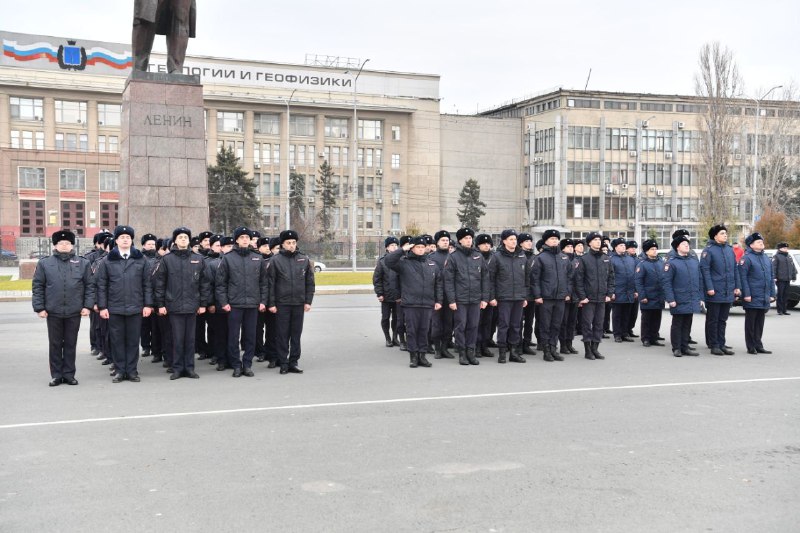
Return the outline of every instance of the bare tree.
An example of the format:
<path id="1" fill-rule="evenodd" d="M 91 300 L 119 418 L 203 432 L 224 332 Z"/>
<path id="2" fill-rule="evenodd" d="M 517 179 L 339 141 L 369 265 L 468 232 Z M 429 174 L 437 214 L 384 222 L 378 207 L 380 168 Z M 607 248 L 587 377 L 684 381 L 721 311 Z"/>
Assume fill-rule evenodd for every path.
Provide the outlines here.
<path id="1" fill-rule="evenodd" d="M 695 76 L 695 94 L 706 100 L 706 110 L 698 116 L 704 172 L 700 173 L 701 196 L 700 203 L 701 216 L 704 220 L 731 221 L 732 206 L 731 191 L 732 173 L 729 165 L 735 136 L 739 132 L 740 116 L 735 99 L 742 91 L 742 81 L 733 54 L 727 47 L 723 48 L 719 42 L 707 43 L 701 48 L 698 66 L 699 70 Z"/>
<path id="2" fill-rule="evenodd" d="M 760 172 L 757 184 L 758 203 L 765 211 L 769 210 L 784 213 L 792 220 L 800 216 L 800 206 L 797 201 L 800 196 L 800 131 L 800 101 L 795 87 L 787 87 L 783 92 L 780 105 L 777 109 L 771 108 L 767 110 L 767 115 L 762 121 L 763 126 L 759 136 Z"/>

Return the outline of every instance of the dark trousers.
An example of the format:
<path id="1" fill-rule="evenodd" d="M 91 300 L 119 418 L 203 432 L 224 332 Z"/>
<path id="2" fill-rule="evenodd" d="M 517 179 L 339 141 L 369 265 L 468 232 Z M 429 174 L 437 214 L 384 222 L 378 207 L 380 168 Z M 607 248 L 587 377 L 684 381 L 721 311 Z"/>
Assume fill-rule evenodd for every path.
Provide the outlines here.
<path id="1" fill-rule="evenodd" d="M 168 9 L 172 12 L 173 21 L 172 26 L 167 32 L 167 47 L 168 53 L 167 64 L 169 73 L 181 73 L 177 66 L 183 64 L 188 43 L 190 26 L 190 12 L 191 0 L 159 0 L 156 18 L 158 21 L 164 9 Z M 146 71 L 154 39 L 157 24 L 136 18 L 134 20 L 132 41 L 134 57 L 136 62 L 135 69 Z"/>
<path id="2" fill-rule="evenodd" d="M 777 288 L 776 305 L 778 313 L 787 313 L 788 291 L 790 285 L 790 281 L 777 281 L 776 284 Z"/>
<path id="3" fill-rule="evenodd" d="M 726 326 L 729 315 L 731 304 L 727 303 L 722 303 L 706 302 L 705 336 L 706 344 L 709 348 L 720 348 L 726 344 Z"/>
<path id="4" fill-rule="evenodd" d="M 628 303 L 611 303 L 612 313 L 612 329 L 614 337 L 620 337 L 627 336 L 629 329 L 629 325 L 631 309 L 636 304 Z"/>
<path id="5" fill-rule="evenodd" d="M 565 300 L 545 299 L 543 304 L 538 304 L 537 323 L 539 327 L 539 333 L 541 341 L 545 344 L 553 346 L 557 345 L 560 332 L 566 304 Z"/>
<path id="6" fill-rule="evenodd" d="M 672 314 L 672 320 L 670 334 L 671 345 L 673 350 L 679 350 L 683 352 L 687 351 L 689 347 L 689 341 L 694 314 Z"/>
<path id="7" fill-rule="evenodd" d="M 386 337 L 391 337 L 392 332 L 397 333 L 397 304 L 393 301 L 383 301 L 381 304 L 381 327 Z"/>
<path id="8" fill-rule="evenodd" d="M 657 341 L 661 324 L 663 309 L 641 309 L 641 338 L 642 342 L 647 341 L 651 343 Z"/>
<path id="9" fill-rule="evenodd" d="M 559 339 L 562 341 L 570 341 L 574 340 L 579 308 L 574 302 L 566 302 L 563 318 L 559 334 Z"/>
<path id="10" fill-rule="evenodd" d="M 263 313 L 259 312 L 258 314 L 256 328 L 255 353 L 256 357 L 265 357 L 266 348 L 265 347 L 266 341 L 265 337 L 266 327 L 265 327 L 267 315 L 272 315 L 272 313 Z"/>
<path id="11" fill-rule="evenodd" d="M 224 313 L 217 307 L 215 313 L 211 313 L 208 318 L 209 328 L 210 349 L 212 357 L 216 359 L 217 363 L 225 365 L 227 361 L 228 325 L 228 315 Z"/>
<path id="12" fill-rule="evenodd" d="M 98 331 L 98 341 L 99 347 L 104 356 L 111 361 L 114 362 L 111 352 L 110 338 L 109 333 L 109 320 L 101 318 L 98 313 L 97 323 Z"/>
<path id="13" fill-rule="evenodd" d="M 479 328 L 477 341 L 481 346 L 485 346 L 487 342 L 492 339 L 496 325 L 497 307 L 487 306 L 486 308 L 480 311 Z"/>
<path id="14" fill-rule="evenodd" d="M 49 344 L 49 360 L 51 379 L 68 378 L 74 378 L 76 367 L 76 348 L 81 319 L 80 315 L 68 317 L 57 317 L 49 315 L 46 320 L 47 324 Z"/>
<path id="15" fill-rule="evenodd" d="M 169 313 L 168 316 L 171 328 L 173 341 L 172 362 L 172 368 L 174 373 L 193 372 L 195 367 L 194 362 L 195 347 L 196 313 L 187 313 L 175 314 Z"/>
<path id="16" fill-rule="evenodd" d="M 403 311 L 405 319 L 406 332 L 408 352 L 424 352 L 427 350 L 428 336 L 433 312 L 433 308 L 404 307 Z"/>
<path id="17" fill-rule="evenodd" d="M 627 332 L 632 333 L 637 321 L 638 316 L 640 307 L 639 301 L 637 301 L 630 305 L 629 312 Z"/>
<path id="18" fill-rule="evenodd" d="M 473 304 L 457 304 L 457 308 L 454 312 L 454 326 L 455 346 L 461 348 L 468 348 L 472 349 L 476 347 L 480 317 L 480 303 Z"/>
<path id="19" fill-rule="evenodd" d="M 111 314 L 108 321 L 109 339 L 113 361 L 119 375 L 130 377 L 138 376 L 139 342 L 141 331 L 142 314 L 127 315 Z"/>
<path id="20" fill-rule="evenodd" d="M 90 342 L 90 349 L 95 350 L 102 351 L 102 345 L 98 339 L 98 327 L 97 322 L 99 319 L 99 313 L 92 311 L 90 313 L 90 328 L 89 332 Z"/>
<path id="21" fill-rule="evenodd" d="M 745 338 L 747 350 L 763 349 L 762 339 L 766 313 L 768 309 L 749 309 L 745 308 Z"/>
<path id="22" fill-rule="evenodd" d="M 430 335 L 433 342 L 441 341 L 444 342 L 449 342 L 453 335 L 453 311 L 446 306 L 444 306 L 438 311 L 434 311 L 432 314 L 432 319 Z"/>
<path id="23" fill-rule="evenodd" d="M 140 342 L 142 350 L 150 352 L 152 348 L 152 336 L 153 324 L 156 320 L 156 314 L 152 314 L 148 317 L 143 317 L 142 321 L 140 338 Z"/>
<path id="24" fill-rule="evenodd" d="M 206 319 L 205 315 L 196 315 L 194 336 L 194 348 L 197 353 L 207 355 L 209 350 L 206 338 Z"/>
<path id="25" fill-rule="evenodd" d="M 581 335 L 582 333 L 582 310 L 583 308 L 576 303 L 577 311 L 577 315 L 575 325 L 575 331 L 576 335 Z"/>
<path id="26" fill-rule="evenodd" d="M 499 301 L 497 307 L 498 320 L 497 329 L 497 344 L 501 347 L 505 347 L 508 345 L 518 345 L 522 338 L 521 333 L 523 310 L 523 301 Z"/>
<path id="27" fill-rule="evenodd" d="M 233 368 L 250 368 L 254 357 L 255 345 L 255 335 L 257 322 L 258 308 L 240 308 L 232 307 L 228 315 L 228 347 L 227 354 L 228 364 Z M 241 336 L 241 343 L 244 349 L 244 353 L 241 359 L 239 350 L 240 344 L 240 334 Z"/>
<path id="28" fill-rule="evenodd" d="M 612 305 L 605 305 L 604 313 L 603 328 L 603 332 L 611 332 L 611 315 Z"/>
<path id="29" fill-rule="evenodd" d="M 397 329 L 396 331 L 400 334 L 406 334 L 406 330 L 404 314 L 405 311 L 403 306 L 399 303 L 396 302 L 397 324 Z"/>
<path id="30" fill-rule="evenodd" d="M 589 302 L 582 305 L 582 311 L 581 315 L 582 321 L 582 338 L 583 342 L 602 342 L 602 337 L 604 329 L 604 320 L 607 306 L 605 302 Z"/>
<path id="31" fill-rule="evenodd" d="M 522 339 L 527 343 L 532 342 L 534 331 L 534 326 L 536 315 L 536 306 L 533 301 L 528 301 L 528 305 L 522 310 Z M 538 341 L 538 335 L 536 335 L 537 339 Z"/>
<path id="32" fill-rule="evenodd" d="M 153 340 L 153 353 L 159 353 L 163 358 L 169 367 L 171 365 L 171 360 L 173 352 L 173 344 L 172 331 L 169 316 L 156 316 Z"/>
<path id="33" fill-rule="evenodd" d="M 276 339 L 277 357 L 278 363 L 282 366 L 297 366 L 301 353 L 301 336 L 303 329 L 304 317 L 305 313 L 304 309 L 304 305 L 278 305 L 277 309 L 275 326 L 276 332 Z"/>

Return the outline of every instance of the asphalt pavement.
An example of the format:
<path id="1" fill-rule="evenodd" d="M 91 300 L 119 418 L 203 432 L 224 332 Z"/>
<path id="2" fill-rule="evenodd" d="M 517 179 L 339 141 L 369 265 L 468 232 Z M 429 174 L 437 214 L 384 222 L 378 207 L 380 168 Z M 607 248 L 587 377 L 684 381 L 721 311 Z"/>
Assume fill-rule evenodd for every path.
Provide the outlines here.
<path id="1" fill-rule="evenodd" d="M 306 318 L 301 375 L 282 375 L 256 363 L 254 378 L 235 378 L 198 360 L 199 380 L 169 380 L 161 365 L 140 360 L 141 383 L 112 384 L 106 368 L 88 354 L 88 320 L 84 318 L 79 344 L 77 386 L 48 387 L 46 325 L 32 313 L 29 302 L 0 302 L 1 359 L 0 394 L 0 531 L 209 531 L 354 532 L 449 531 L 485 532 L 680 531 L 797 532 L 800 519 L 800 364 L 797 348 L 800 313 L 784 316 L 768 313 L 764 338 L 773 355 L 746 355 L 743 344 L 743 310 L 734 310 L 727 326 L 735 357 L 714 357 L 704 348 L 699 357 L 673 358 L 668 348 L 644 348 L 638 343 L 602 343 L 605 361 L 587 361 L 580 354 L 552 364 L 530 355 L 526 364 L 497 364 L 497 358 L 480 360 L 480 366 L 461 367 L 453 360 L 432 360 L 433 368 L 409 369 L 407 353 L 384 347 L 374 295 L 320 295 Z M 695 316 L 693 338 L 701 340 L 704 316 Z M 666 314 L 661 334 L 668 337 L 669 318 Z"/>

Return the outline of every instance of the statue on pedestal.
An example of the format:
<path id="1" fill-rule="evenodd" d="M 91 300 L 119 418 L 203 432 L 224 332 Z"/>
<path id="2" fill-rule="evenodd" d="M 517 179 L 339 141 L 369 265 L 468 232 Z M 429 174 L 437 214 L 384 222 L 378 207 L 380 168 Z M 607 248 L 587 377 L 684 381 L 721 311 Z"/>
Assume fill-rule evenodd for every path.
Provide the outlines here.
<path id="1" fill-rule="evenodd" d="M 196 23 L 196 0 L 135 0 L 132 40 L 132 44 L 134 59 L 134 70 L 147 72 L 155 34 L 166 35 L 168 53 L 167 68 L 169 73 L 182 73 L 188 40 L 195 37 Z"/>

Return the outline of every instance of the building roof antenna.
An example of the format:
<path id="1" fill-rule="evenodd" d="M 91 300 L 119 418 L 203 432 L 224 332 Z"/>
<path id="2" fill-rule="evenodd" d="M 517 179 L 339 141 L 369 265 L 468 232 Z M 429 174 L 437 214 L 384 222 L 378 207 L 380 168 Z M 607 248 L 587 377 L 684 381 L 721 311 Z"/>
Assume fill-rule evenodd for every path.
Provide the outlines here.
<path id="1" fill-rule="evenodd" d="M 586 82 L 584 90 L 585 92 L 588 88 L 588 86 L 591 75 L 592 70 L 591 67 L 590 67 Z"/>

